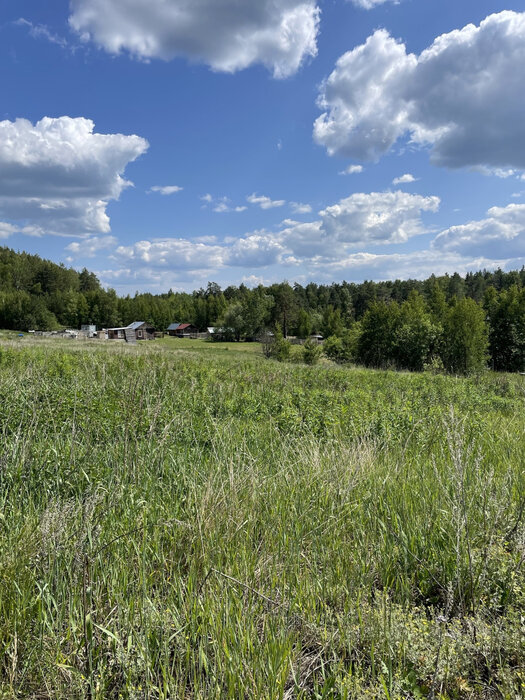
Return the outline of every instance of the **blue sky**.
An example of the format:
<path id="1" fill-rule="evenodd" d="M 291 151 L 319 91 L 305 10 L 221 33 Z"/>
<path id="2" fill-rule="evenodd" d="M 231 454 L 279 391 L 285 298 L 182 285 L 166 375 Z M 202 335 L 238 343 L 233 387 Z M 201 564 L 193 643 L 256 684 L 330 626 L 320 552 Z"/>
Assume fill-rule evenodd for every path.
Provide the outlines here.
<path id="1" fill-rule="evenodd" d="M 211 279 L 222 284 L 294 282 L 408 278 L 496 267 L 519 268 L 525 263 L 525 18 L 522 2 L 478 0 L 166 0 L 3 0 L 0 11 L 0 243 L 98 273 L 102 282 L 122 292 L 196 289 Z"/>

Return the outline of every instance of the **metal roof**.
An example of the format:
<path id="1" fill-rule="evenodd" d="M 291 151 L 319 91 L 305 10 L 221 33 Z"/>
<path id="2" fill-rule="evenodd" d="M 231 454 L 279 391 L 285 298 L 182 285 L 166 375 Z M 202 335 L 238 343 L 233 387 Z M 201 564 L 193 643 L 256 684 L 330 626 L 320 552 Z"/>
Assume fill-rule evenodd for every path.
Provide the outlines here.
<path id="1" fill-rule="evenodd" d="M 182 324 L 178 323 L 171 323 L 167 329 L 169 331 L 175 330 Z"/>
<path id="2" fill-rule="evenodd" d="M 128 325 L 127 327 L 128 329 L 137 330 L 141 326 L 145 324 L 145 322 L 141 321 L 136 321 Z"/>

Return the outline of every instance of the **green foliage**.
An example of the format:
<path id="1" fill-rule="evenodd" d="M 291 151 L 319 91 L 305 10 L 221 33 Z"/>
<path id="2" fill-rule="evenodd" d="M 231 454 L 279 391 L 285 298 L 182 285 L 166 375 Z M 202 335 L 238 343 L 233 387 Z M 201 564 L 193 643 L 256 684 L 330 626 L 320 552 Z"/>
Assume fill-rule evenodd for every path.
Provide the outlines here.
<path id="1" fill-rule="evenodd" d="M 500 270 L 436 277 L 420 282 L 414 280 L 318 285 L 314 283 L 290 286 L 287 282 L 249 289 L 244 285 L 222 289 L 215 281 L 192 293 L 138 294 L 119 298 L 114 290 L 102 289 L 96 276 L 86 269 L 79 272 L 27 254 L 0 247 L 0 327 L 21 330 L 52 330 L 89 323 L 104 328 L 125 325 L 137 320 L 146 321 L 158 330 L 164 330 L 175 321 L 193 323 L 201 332 L 211 325 L 225 328 L 221 340 L 251 340 L 260 338 L 265 328 L 278 324 L 285 338 L 290 331 L 305 340 L 312 332 L 343 339 L 342 350 L 328 350 L 334 360 L 341 363 L 356 362 L 372 367 L 392 367 L 417 371 L 439 359 L 452 372 L 478 371 L 485 363 L 482 349 L 467 351 L 455 328 L 449 334 L 445 329 L 456 325 L 450 318 L 450 310 L 466 299 L 471 302 L 465 313 L 476 312 L 477 304 L 484 303 L 489 336 L 489 367 L 499 371 L 524 371 L 525 364 L 525 269 L 506 273 Z M 350 338 L 347 333 L 355 327 L 361 329 Z M 465 318 L 459 324 L 468 325 Z M 471 343 L 483 344 L 483 339 Z M 475 317 L 470 322 L 476 326 Z"/>
<path id="2" fill-rule="evenodd" d="M 525 371 L 525 290 L 521 289 L 514 285 L 509 289 L 498 294 L 494 288 L 489 289 L 485 296 L 485 307 L 488 313 L 489 327 L 489 348 L 493 368 L 500 371 Z"/>
<path id="3" fill-rule="evenodd" d="M 330 336 L 324 340 L 322 347 L 323 352 L 327 358 L 335 362 L 340 362 L 343 352 L 343 342 L 341 338 L 336 336 Z"/>
<path id="4" fill-rule="evenodd" d="M 286 340 L 283 335 L 280 326 L 276 325 L 272 336 L 268 336 L 266 340 L 263 344 L 263 352 L 267 357 L 281 362 L 285 362 L 290 358 L 291 346 L 290 341 Z"/>
<path id="5" fill-rule="evenodd" d="M 358 343 L 357 352 L 357 359 L 366 366 L 383 368 L 394 364 L 396 341 L 396 331 L 399 318 L 399 307 L 397 303 L 388 304 L 384 302 L 374 302 L 365 314 L 361 322 L 361 332 Z"/>
<path id="6" fill-rule="evenodd" d="M 297 330 L 296 334 L 298 338 L 302 339 L 306 339 L 311 335 L 312 331 L 312 325 L 310 317 L 308 313 L 304 309 L 300 309 L 298 317 L 298 323 Z"/>
<path id="7" fill-rule="evenodd" d="M 422 371 L 433 351 L 437 346 L 441 332 L 441 328 L 433 322 L 427 310 L 424 298 L 415 290 L 410 293 L 408 300 L 401 305 L 395 333 L 395 353 L 398 367 L 412 371 Z"/>
<path id="8" fill-rule="evenodd" d="M 488 356 L 487 350 L 488 346 L 488 330 L 485 320 L 485 312 L 474 300 L 468 298 L 459 300 L 448 312 L 444 324 L 443 347 L 443 361 L 446 369 L 451 372 L 459 374 L 468 374 L 478 372 L 486 368 Z"/>
<path id="9" fill-rule="evenodd" d="M 269 698 L 441 698 L 445 700 L 524 697 L 525 689 L 523 558 L 525 473 L 524 385 L 520 376 L 490 374 L 469 378 L 348 369 L 327 364 L 314 368 L 265 362 L 257 353 L 224 352 L 222 344 L 172 340 L 135 347 L 11 339 L 0 342 L 0 428 L 3 440 L 0 465 L 0 696 L 7 698 Z"/>
<path id="10" fill-rule="evenodd" d="M 293 288 L 286 282 L 272 285 L 268 290 L 274 301 L 271 318 L 273 323 L 277 324 L 281 327 L 283 336 L 286 338 L 290 328 L 295 323 L 298 311 L 298 307 Z"/>
<path id="11" fill-rule="evenodd" d="M 343 334 L 343 324 L 340 309 L 334 309 L 333 306 L 329 305 L 324 312 L 321 328 L 322 335 L 326 337 L 334 336 L 339 337 Z"/>
<path id="12" fill-rule="evenodd" d="M 357 321 L 348 329 L 344 330 L 341 337 L 331 336 L 324 341 L 323 346 L 323 352 L 331 360 L 340 364 L 348 364 L 356 361 L 357 357 L 359 343 L 361 332 L 361 324 Z"/>
<path id="13" fill-rule="evenodd" d="M 304 363 L 308 365 L 314 365 L 318 363 L 321 357 L 322 353 L 322 348 L 316 341 L 310 338 L 305 341 L 302 347 L 302 358 Z"/>

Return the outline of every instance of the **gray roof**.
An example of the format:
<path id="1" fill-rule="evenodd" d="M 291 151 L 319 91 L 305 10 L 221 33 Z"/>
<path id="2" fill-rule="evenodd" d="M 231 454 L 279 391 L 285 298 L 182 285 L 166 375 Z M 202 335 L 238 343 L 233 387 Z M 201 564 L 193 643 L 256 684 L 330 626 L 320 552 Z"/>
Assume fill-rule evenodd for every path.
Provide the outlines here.
<path id="1" fill-rule="evenodd" d="M 167 329 L 168 331 L 175 330 L 182 324 L 178 323 L 172 323 Z"/>
<path id="2" fill-rule="evenodd" d="M 137 330 L 141 326 L 145 324 L 145 322 L 141 321 L 137 321 L 132 323 L 127 326 L 128 329 Z"/>

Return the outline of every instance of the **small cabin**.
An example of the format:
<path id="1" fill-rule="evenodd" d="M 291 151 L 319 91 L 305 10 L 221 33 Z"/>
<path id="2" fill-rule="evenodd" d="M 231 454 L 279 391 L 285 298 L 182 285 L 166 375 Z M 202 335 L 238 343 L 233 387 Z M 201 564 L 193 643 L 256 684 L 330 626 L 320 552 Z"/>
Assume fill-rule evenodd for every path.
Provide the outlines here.
<path id="1" fill-rule="evenodd" d="M 175 336 L 175 333 L 178 328 L 181 324 L 179 323 L 172 323 L 167 329 L 167 331 L 166 331 L 169 336 Z"/>
<path id="2" fill-rule="evenodd" d="M 155 340 L 155 329 L 145 322 L 140 321 L 136 321 L 125 327 L 111 328 L 107 330 L 107 334 L 108 340 L 124 340 L 127 342 L 132 342 L 140 340 Z"/>
<path id="3" fill-rule="evenodd" d="M 198 328 L 192 324 L 188 323 L 182 323 L 177 325 L 177 328 L 169 334 L 180 338 L 185 337 L 193 337 L 198 336 L 199 332 Z"/>
<path id="4" fill-rule="evenodd" d="M 82 325 L 81 326 L 81 333 L 87 337 L 90 338 L 96 338 L 97 336 L 97 326 L 92 324 L 84 324 Z"/>

